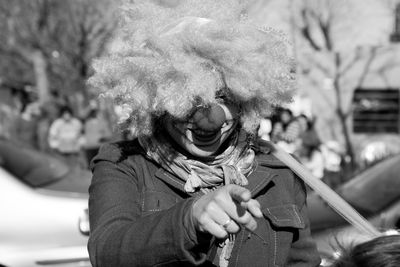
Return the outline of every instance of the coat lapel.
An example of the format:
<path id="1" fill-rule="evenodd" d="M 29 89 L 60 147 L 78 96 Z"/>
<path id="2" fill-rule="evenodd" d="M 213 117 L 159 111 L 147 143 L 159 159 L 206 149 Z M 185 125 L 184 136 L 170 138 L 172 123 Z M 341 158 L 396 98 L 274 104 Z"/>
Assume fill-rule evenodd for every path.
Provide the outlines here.
<path id="1" fill-rule="evenodd" d="M 248 178 L 249 184 L 245 187 L 250 190 L 252 198 L 255 198 L 260 191 L 266 187 L 277 174 L 256 168 L 256 170 L 251 173 Z"/>

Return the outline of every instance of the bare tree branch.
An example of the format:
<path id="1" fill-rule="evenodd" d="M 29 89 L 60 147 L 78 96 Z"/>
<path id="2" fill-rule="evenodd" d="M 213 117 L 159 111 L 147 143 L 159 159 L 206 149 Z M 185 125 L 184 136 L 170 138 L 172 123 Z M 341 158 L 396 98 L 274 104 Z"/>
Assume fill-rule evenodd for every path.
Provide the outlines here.
<path id="1" fill-rule="evenodd" d="M 319 69 L 325 76 L 330 77 L 332 76 L 332 72 L 328 67 L 327 69 L 326 65 L 322 64 L 322 62 L 317 59 L 316 58 L 311 56 L 307 56 L 307 60 L 315 67 Z"/>
<path id="2" fill-rule="evenodd" d="M 324 21 L 320 20 L 319 23 L 320 28 L 325 40 L 326 48 L 328 51 L 332 51 L 333 50 L 333 46 L 331 36 L 331 32 L 330 21 L 322 22 Z"/>
<path id="3" fill-rule="evenodd" d="M 356 87 L 360 87 L 363 83 L 370 69 L 370 67 L 372 63 L 376 57 L 376 55 L 377 47 L 372 47 L 366 63 L 365 64 L 361 73 L 359 76 L 359 78 Z"/>
<path id="4" fill-rule="evenodd" d="M 352 57 L 350 61 L 349 60 L 345 66 L 340 66 L 341 68 L 339 69 L 338 74 L 339 76 L 343 76 L 345 74 L 354 67 L 354 65 L 358 62 L 363 58 L 360 54 L 361 53 L 356 52 L 353 57 Z"/>
<path id="5" fill-rule="evenodd" d="M 301 12 L 301 14 L 304 26 L 302 27 L 301 28 L 301 32 L 304 38 L 310 45 L 314 50 L 319 51 L 321 50 L 321 48 L 315 41 L 312 36 L 311 31 L 311 27 L 307 14 L 308 11 L 305 9 L 304 8 Z"/>

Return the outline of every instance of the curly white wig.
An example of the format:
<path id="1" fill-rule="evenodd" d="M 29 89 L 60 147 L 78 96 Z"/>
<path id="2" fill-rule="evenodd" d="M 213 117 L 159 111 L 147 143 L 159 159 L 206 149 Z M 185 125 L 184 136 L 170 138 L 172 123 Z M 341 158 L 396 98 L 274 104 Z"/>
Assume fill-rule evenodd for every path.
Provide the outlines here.
<path id="1" fill-rule="evenodd" d="M 257 28 L 246 21 L 243 11 L 246 3 L 242 0 L 131 0 L 121 5 L 121 30 L 117 32 L 114 40 L 116 44 L 107 56 L 94 61 L 94 74 L 89 80 L 89 84 L 100 89 L 103 94 L 109 96 L 128 113 L 126 119 L 135 136 L 149 135 L 153 132 L 155 119 L 167 113 L 178 118 L 186 117 L 199 100 L 205 105 L 218 101 L 215 95 L 222 91 L 229 92 L 230 99 L 241 106 L 241 125 L 247 132 L 254 132 L 259 123 L 261 117 L 270 115 L 273 107 L 290 101 L 294 91 L 293 60 L 288 56 L 286 43 L 280 34 L 273 31 Z"/>

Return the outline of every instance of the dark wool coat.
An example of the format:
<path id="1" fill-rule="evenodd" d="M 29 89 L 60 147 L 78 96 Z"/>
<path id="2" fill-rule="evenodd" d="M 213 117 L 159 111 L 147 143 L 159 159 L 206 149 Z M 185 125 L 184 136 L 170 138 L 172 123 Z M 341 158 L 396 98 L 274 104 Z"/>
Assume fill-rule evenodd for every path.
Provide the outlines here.
<path id="1" fill-rule="evenodd" d="M 218 259 L 215 239 L 207 234 L 196 232 L 190 220 L 190 210 L 194 200 L 202 194 L 190 194 L 183 191 L 184 182 L 166 171 L 158 165 L 143 156 L 144 152 L 136 140 L 104 145 L 93 161 L 93 179 L 90 189 L 89 209 L 91 232 L 88 248 L 93 267 L 141 266 L 217 266 Z M 249 183 L 248 188 L 261 205 L 264 217 L 257 220 L 258 226 L 253 234 L 244 228 L 238 233 L 228 266 L 271 266 L 306 267 L 319 266 L 320 259 L 310 233 L 305 204 L 306 198 L 304 184 L 282 163 L 269 153 L 267 149 L 259 149 L 256 154 L 256 168 L 248 177 Z"/>

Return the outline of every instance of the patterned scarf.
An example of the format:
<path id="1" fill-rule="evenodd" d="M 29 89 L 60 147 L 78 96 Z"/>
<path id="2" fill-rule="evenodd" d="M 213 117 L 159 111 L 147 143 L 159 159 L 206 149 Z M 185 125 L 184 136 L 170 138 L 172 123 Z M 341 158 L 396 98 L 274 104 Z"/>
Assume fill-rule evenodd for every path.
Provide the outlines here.
<path id="1" fill-rule="evenodd" d="M 156 137 L 143 138 L 139 138 L 140 143 L 147 153 L 147 157 L 153 160 L 159 164 L 166 170 L 175 175 L 185 182 L 184 190 L 191 193 L 200 190 L 206 191 L 215 188 L 219 186 L 228 184 L 247 185 L 248 181 L 246 177 L 251 173 L 254 163 L 255 153 L 245 140 L 240 140 L 239 133 L 233 133 L 229 146 L 220 154 L 212 157 L 208 157 L 205 161 L 199 161 L 188 157 L 176 151 L 170 144 L 166 136 L 160 135 Z"/>

